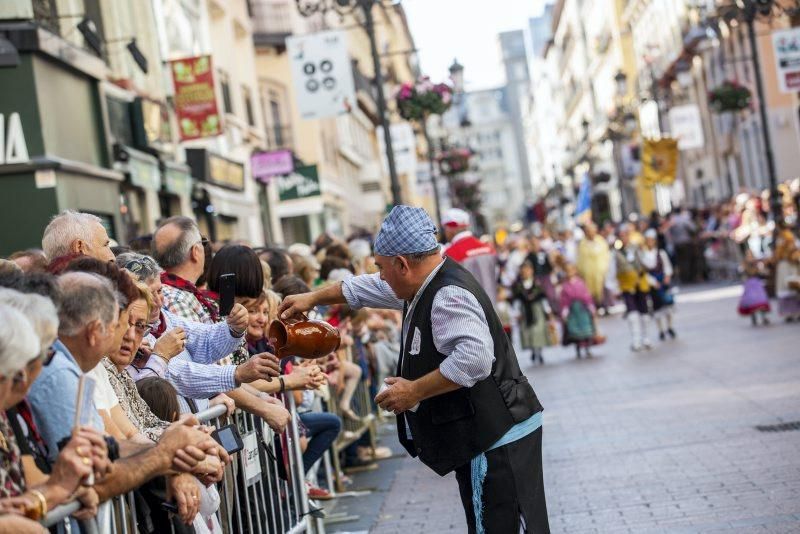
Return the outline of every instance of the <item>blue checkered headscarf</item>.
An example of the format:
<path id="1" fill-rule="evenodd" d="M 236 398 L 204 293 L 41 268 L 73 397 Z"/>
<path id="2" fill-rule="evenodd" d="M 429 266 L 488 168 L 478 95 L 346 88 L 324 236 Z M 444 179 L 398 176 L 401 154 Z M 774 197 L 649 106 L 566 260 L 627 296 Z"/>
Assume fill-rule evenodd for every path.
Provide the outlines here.
<path id="1" fill-rule="evenodd" d="M 438 247 L 438 242 L 436 238 L 437 228 L 425 210 L 421 208 L 403 205 L 399 205 L 394 207 L 385 219 L 375 240 L 374 247 L 375 254 L 390 257 L 420 253 L 430 251 Z"/>

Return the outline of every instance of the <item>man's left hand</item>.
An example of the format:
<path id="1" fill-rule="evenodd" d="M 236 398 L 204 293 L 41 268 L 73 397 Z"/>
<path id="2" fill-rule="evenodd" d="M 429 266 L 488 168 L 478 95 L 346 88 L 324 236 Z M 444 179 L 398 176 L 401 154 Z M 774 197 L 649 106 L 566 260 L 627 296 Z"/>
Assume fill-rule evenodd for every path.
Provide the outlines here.
<path id="1" fill-rule="evenodd" d="M 416 389 L 413 382 L 399 377 L 388 377 L 384 381 L 389 387 L 375 397 L 375 402 L 384 410 L 398 414 L 406 411 L 418 404 L 421 400 L 417 395 Z"/>

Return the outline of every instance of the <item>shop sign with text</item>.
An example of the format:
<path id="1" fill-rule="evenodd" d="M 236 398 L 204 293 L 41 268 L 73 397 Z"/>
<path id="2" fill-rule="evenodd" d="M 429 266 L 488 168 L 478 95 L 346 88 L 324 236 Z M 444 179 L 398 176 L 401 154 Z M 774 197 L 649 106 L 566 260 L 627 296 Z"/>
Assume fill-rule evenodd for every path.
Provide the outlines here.
<path id="1" fill-rule="evenodd" d="M 279 197 L 280 201 L 300 199 L 318 196 L 321 194 L 317 165 L 310 165 L 296 168 L 294 173 L 281 177 L 278 181 Z"/>
<path id="2" fill-rule="evenodd" d="M 222 131 L 221 118 L 217 107 L 211 57 L 206 56 L 170 61 L 175 95 L 174 99 L 179 128 L 180 137 L 182 141 L 220 135 Z"/>
<path id="3" fill-rule="evenodd" d="M 251 158 L 251 172 L 254 178 L 263 183 L 269 183 L 272 178 L 277 176 L 290 174 L 294 169 L 293 155 L 291 150 L 278 150 L 274 151 L 264 152 L 254 154 Z"/>

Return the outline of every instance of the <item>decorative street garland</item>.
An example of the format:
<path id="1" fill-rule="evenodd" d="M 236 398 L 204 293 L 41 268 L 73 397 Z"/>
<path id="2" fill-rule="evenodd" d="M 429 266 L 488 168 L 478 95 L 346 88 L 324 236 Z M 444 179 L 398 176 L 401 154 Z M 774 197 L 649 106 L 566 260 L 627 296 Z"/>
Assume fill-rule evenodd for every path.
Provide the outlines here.
<path id="1" fill-rule="evenodd" d="M 448 110 L 452 102 L 452 89 L 444 83 L 434 84 L 426 75 L 418 79 L 416 83 L 407 82 L 402 84 L 396 92 L 395 99 L 398 111 L 402 118 L 409 121 L 415 121 L 424 120 L 428 115 L 435 114 L 441 115 Z"/>
<path id="2" fill-rule="evenodd" d="M 715 113 L 738 112 L 749 108 L 752 100 L 752 94 L 749 88 L 740 84 L 734 80 L 727 80 L 709 92 L 709 105 Z"/>
<path id="3" fill-rule="evenodd" d="M 440 153 L 437 158 L 441 172 L 445 175 L 450 176 L 456 175 L 464 172 L 469 169 L 470 158 L 475 154 L 471 149 L 457 147 L 448 149 Z"/>

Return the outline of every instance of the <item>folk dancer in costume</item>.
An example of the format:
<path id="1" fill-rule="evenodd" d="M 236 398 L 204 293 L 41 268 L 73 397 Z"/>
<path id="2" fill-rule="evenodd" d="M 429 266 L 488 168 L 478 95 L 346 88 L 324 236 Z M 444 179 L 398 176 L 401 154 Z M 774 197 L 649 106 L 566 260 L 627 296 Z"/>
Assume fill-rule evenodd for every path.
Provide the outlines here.
<path id="1" fill-rule="evenodd" d="M 531 351 L 531 359 L 534 364 L 537 360 L 544 365 L 543 354 L 543 348 L 549 345 L 548 332 L 548 319 L 551 314 L 551 310 L 544 289 L 538 284 L 534 274 L 534 269 L 530 262 L 526 261 L 521 266 L 518 279 L 512 287 L 513 300 L 520 308 L 520 336 L 523 349 Z"/>
<path id="2" fill-rule="evenodd" d="M 576 357 L 581 359 L 581 348 L 584 348 L 586 357 L 592 357 L 590 347 L 595 343 L 597 332 L 595 322 L 596 307 L 592 295 L 584 282 L 578 274 L 576 266 L 567 262 L 564 266 L 564 279 L 561 284 L 560 291 L 560 298 L 561 314 L 564 325 L 563 345 L 575 344 L 576 350 Z"/>
<path id="3" fill-rule="evenodd" d="M 641 249 L 631 242 L 632 226 L 627 222 L 621 226 L 615 254 L 615 263 L 617 280 L 622 297 L 626 307 L 625 317 L 628 321 L 631 334 L 631 349 L 635 352 L 652 347 L 648 337 L 647 330 L 650 320 L 650 292 L 651 288 L 647 278 L 646 270 L 641 261 Z"/>
<path id="4" fill-rule="evenodd" d="M 644 234 L 645 242 L 640 252 L 640 259 L 647 272 L 651 277 L 652 286 L 651 293 L 654 317 L 659 330 L 659 338 L 663 341 L 668 334 L 674 340 L 677 334 L 673 327 L 674 298 L 671 292 L 671 281 L 673 274 L 672 264 L 666 251 L 658 247 L 658 237 L 656 229 L 648 229 Z"/>
<path id="5" fill-rule="evenodd" d="M 778 303 L 778 315 L 789 323 L 800 319 L 800 250 L 797 245 L 797 241 L 793 232 L 788 228 L 781 231 L 777 242 L 774 257 L 776 263 L 775 290 Z"/>
<path id="6" fill-rule="evenodd" d="M 578 273 L 585 283 L 594 301 L 596 307 L 601 307 L 604 302 L 604 286 L 611 258 L 610 248 L 606 240 L 598 234 L 597 227 L 592 221 L 584 226 L 584 237 L 578 245 L 577 256 L 577 269 Z"/>
<path id="7" fill-rule="evenodd" d="M 482 242 L 474 236 L 470 230 L 470 216 L 466 211 L 456 208 L 451 208 L 442 216 L 442 224 L 448 244 L 444 249 L 443 255 L 451 258 L 460 264 L 472 274 L 490 298 L 494 305 L 496 302 L 498 279 L 498 261 L 496 251 L 491 244 Z"/>
<path id="8" fill-rule="evenodd" d="M 470 533 L 549 533 L 542 474 L 541 443 L 542 407 L 526 377 L 522 374 L 513 348 L 493 308 L 490 298 L 472 275 L 451 258 L 441 258 L 434 224 L 423 209 L 397 205 L 384 221 L 374 243 L 379 274 L 357 276 L 308 294 L 287 297 L 279 308 L 285 319 L 321 304 L 347 303 L 353 308 L 365 307 L 402 309 L 404 313 L 401 350 L 396 377 L 390 377 L 375 400 L 383 409 L 396 413 L 400 440 L 407 451 L 442 476 L 455 470 Z"/>

